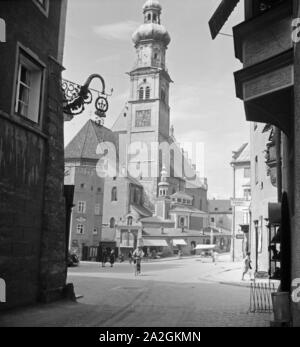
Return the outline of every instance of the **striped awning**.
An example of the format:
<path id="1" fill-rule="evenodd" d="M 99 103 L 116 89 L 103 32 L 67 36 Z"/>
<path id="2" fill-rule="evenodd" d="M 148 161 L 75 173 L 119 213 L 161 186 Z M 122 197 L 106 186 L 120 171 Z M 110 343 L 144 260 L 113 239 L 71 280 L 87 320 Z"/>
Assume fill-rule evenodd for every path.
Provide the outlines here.
<path id="1" fill-rule="evenodd" d="M 173 245 L 176 246 L 185 246 L 188 244 L 182 239 L 174 239 L 173 241 Z"/>
<path id="2" fill-rule="evenodd" d="M 212 17 L 209 22 L 209 25 L 211 33 L 213 39 L 215 39 L 235 8 L 239 1 L 240 0 L 222 0 L 221 4 L 219 6 Z"/>
<path id="3" fill-rule="evenodd" d="M 142 241 L 142 245 L 145 247 L 168 247 L 168 244 L 166 240 L 162 239 L 143 239 Z"/>

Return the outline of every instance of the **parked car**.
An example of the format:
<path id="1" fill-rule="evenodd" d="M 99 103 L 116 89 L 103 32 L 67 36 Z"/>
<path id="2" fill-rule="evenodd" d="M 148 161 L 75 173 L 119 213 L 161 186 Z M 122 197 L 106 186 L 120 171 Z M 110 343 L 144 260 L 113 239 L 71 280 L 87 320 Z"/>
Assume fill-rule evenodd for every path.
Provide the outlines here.
<path id="1" fill-rule="evenodd" d="M 68 256 L 68 261 L 67 263 L 68 267 L 78 266 L 80 262 L 78 256 L 75 254 L 73 253 L 72 255 L 69 251 Z"/>

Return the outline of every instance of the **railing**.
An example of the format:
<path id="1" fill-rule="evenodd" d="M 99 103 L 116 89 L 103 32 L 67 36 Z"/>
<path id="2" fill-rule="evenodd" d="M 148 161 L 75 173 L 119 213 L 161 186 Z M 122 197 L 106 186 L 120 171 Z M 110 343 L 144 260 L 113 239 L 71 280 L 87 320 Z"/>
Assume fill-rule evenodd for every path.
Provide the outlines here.
<path id="1" fill-rule="evenodd" d="M 272 299 L 272 293 L 278 292 L 277 291 L 277 287 L 274 282 L 266 281 L 268 282 L 259 282 L 255 281 L 251 283 L 250 292 L 250 303 L 249 312 L 254 313 L 266 313 L 270 312 L 270 314 L 273 310 Z"/>

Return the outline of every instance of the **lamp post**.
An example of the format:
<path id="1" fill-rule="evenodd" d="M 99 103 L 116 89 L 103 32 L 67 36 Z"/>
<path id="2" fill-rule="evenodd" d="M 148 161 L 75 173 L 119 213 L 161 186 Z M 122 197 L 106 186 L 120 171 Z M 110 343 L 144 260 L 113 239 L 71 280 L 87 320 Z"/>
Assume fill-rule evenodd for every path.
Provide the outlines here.
<path id="1" fill-rule="evenodd" d="M 65 120 L 68 121 L 72 120 L 76 115 L 83 113 L 85 109 L 85 105 L 91 104 L 93 101 L 93 92 L 97 94 L 97 97 L 95 101 L 95 114 L 99 119 L 100 123 L 105 116 L 109 108 L 109 104 L 107 98 L 110 94 L 105 93 L 105 82 L 102 76 L 98 74 L 91 74 L 82 86 L 70 81 L 63 79 L 62 81 L 63 103 L 63 109 Z M 101 91 L 92 89 L 90 87 L 90 83 L 95 79 L 100 80 L 101 84 Z M 111 89 L 111 94 L 113 91 Z"/>

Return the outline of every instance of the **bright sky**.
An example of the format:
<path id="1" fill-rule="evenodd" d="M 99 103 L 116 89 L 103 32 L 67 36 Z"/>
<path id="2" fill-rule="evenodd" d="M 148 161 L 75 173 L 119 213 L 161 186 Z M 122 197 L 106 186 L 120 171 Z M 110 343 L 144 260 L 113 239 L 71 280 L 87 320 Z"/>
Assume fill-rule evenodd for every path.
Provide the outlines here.
<path id="1" fill-rule="evenodd" d="M 204 163 L 205 175 L 208 179 L 210 197 L 227 198 L 232 197 L 232 170 L 230 163 L 233 151 L 249 140 L 249 125 L 246 121 L 242 102 L 235 95 L 233 72 L 240 69 L 241 65 L 234 56 L 233 38 L 221 35 L 213 42 L 208 27 L 208 21 L 221 0 L 200 1 L 196 0 L 159 0 L 163 8 L 162 23 L 169 31 L 172 40 L 167 53 L 167 66 L 173 82 L 170 92 L 171 122 L 175 128 L 175 135 L 179 142 L 203 142 L 205 153 Z M 105 123 L 106 128 L 112 126 L 128 99 L 129 91 L 129 76 L 125 73 L 131 70 L 135 61 L 135 50 L 130 36 L 143 21 L 142 8 L 145 0 L 69 0 L 64 65 L 66 69 L 63 77 L 78 83 L 82 84 L 91 73 L 99 73 L 104 77 L 108 90 L 114 88 L 113 96 L 109 98 L 110 106 Z M 65 144 L 71 140 L 90 117 L 90 111 L 65 124 Z M 240 4 L 222 31 L 223 33 L 232 34 L 232 27 L 242 21 L 243 9 Z M 101 89 L 95 80 L 92 88 Z"/>

